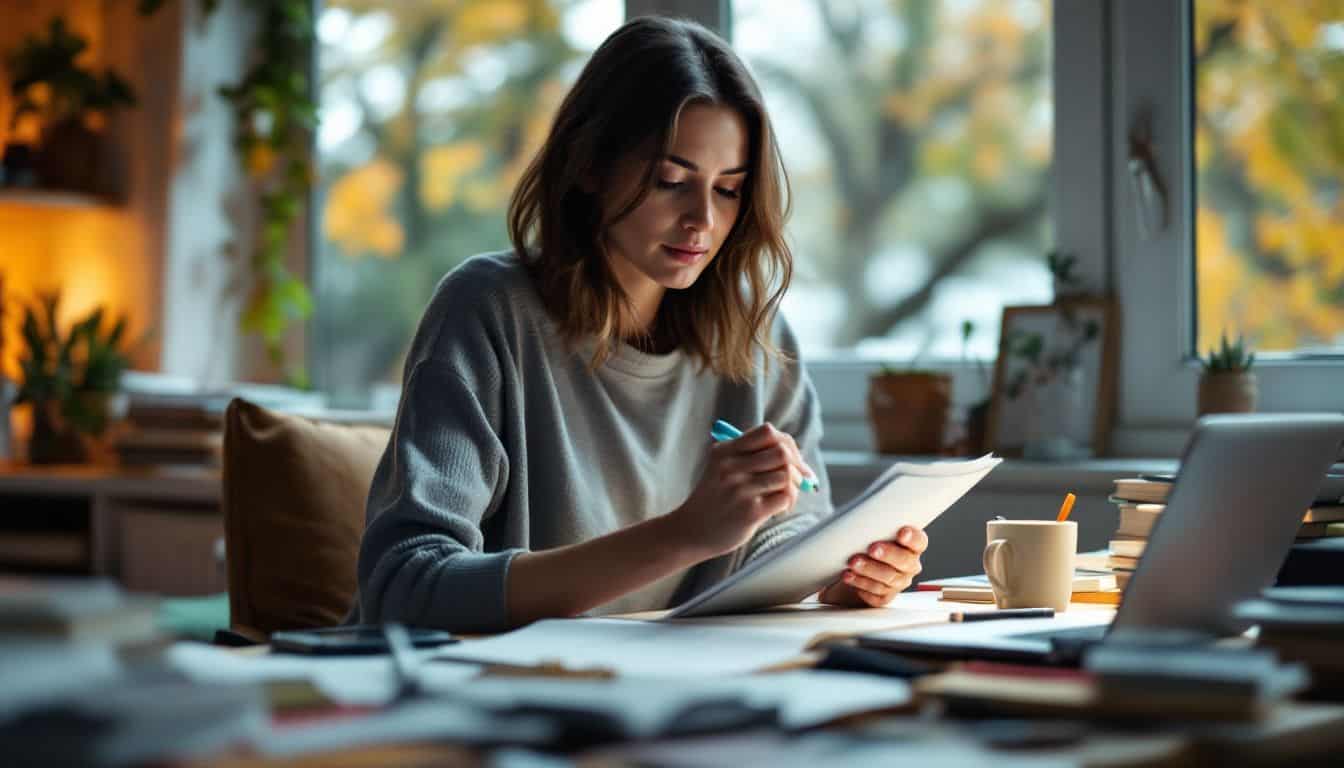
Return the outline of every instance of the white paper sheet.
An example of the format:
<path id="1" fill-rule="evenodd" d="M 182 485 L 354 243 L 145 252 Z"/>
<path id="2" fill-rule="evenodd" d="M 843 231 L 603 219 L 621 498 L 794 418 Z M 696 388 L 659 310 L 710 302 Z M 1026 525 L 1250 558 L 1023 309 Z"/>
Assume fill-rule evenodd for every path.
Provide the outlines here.
<path id="1" fill-rule="evenodd" d="M 970 461 L 947 461 L 924 464 L 897 463 L 881 474 L 868 488 L 834 514 L 770 552 L 750 562 L 738 572 L 672 610 L 670 617 L 744 613 L 782 604 L 798 602 L 835 579 L 853 554 L 864 550 L 871 542 L 891 537 L 903 526 L 926 527 L 974 486 L 1003 460 L 989 455 Z"/>
<path id="2" fill-rule="evenodd" d="M 619 678 L 607 680 L 583 680 L 517 677 L 484 677 L 457 688 L 454 693 L 471 702 L 494 708 L 522 704 L 554 705 L 607 712 L 624 720 L 639 737 L 655 735 L 658 729 L 667 725 L 668 716 L 697 702 L 718 697 L 739 697 L 754 706 L 778 706 L 781 726 L 791 730 L 817 726 L 848 715 L 903 706 L 911 700 L 911 690 L 905 680 L 822 670 L 810 670 L 766 675 L 735 676 L 712 679 Z"/>
<path id="3" fill-rule="evenodd" d="M 559 664 L 569 670 L 602 669 L 621 675 L 652 677 L 695 677 L 747 673 L 797 658 L 813 633 L 801 626 L 795 629 L 704 625 L 603 618 L 542 620 L 504 635 L 444 647 L 435 658 L 458 661 L 525 666 Z"/>
<path id="4" fill-rule="evenodd" d="M 268 682 L 306 679 L 327 697 L 339 703 L 357 705 L 378 705 L 391 700 L 398 685 L 389 656 L 384 655 L 311 657 L 285 654 L 253 655 L 199 643 L 181 642 L 173 645 L 166 654 L 167 662 L 192 680 L 198 682 Z M 479 670 L 477 666 L 435 662 L 418 664 L 417 671 L 423 686 L 443 689 L 477 675 Z M 423 661 L 437 653 L 433 649 L 415 651 Z"/>

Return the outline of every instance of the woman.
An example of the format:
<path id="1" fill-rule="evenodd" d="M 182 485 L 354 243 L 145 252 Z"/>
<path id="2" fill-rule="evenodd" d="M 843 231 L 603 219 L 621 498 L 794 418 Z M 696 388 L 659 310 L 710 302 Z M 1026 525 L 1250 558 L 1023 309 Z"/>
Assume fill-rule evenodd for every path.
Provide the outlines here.
<path id="1" fill-rule="evenodd" d="M 472 258 L 444 278 L 430 303 L 409 353 L 394 433 L 373 479 L 359 561 L 359 618 L 478 632 L 498 631 L 545 617 L 655 609 L 676 605 L 830 513 L 816 394 L 797 358 L 796 341 L 776 308 L 791 276 L 791 256 L 782 234 L 787 184 L 759 91 L 740 60 L 723 41 L 694 23 L 648 16 L 624 24 L 596 51 L 559 109 L 547 141 L 517 186 L 508 215 L 514 251 Z M 906 528 L 855 557 L 819 599 L 839 605 L 881 606 L 910 584 L 927 541 L 922 531 Z M 739 439 L 711 445 L 708 430 L 717 418 L 747 429 Z M 817 480 L 824 492 L 799 495 L 804 476 Z"/>

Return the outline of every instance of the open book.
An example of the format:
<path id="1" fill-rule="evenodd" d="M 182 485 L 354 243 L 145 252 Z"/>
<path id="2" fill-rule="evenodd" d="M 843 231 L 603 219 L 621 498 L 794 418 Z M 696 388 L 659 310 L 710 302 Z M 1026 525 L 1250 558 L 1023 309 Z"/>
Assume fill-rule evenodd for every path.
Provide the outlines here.
<path id="1" fill-rule="evenodd" d="M 868 488 L 828 518 L 784 544 L 746 564 L 740 571 L 673 610 L 667 618 L 746 612 L 802 600 L 835 580 L 844 568 L 849 557 L 864 550 L 871 542 L 890 538 L 905 525 L 924 528 L 972 488 L 1002 460 L 988 455 L 975 460 L 938 462 L 923 464 L 897 462 L 881 474 Z"/>

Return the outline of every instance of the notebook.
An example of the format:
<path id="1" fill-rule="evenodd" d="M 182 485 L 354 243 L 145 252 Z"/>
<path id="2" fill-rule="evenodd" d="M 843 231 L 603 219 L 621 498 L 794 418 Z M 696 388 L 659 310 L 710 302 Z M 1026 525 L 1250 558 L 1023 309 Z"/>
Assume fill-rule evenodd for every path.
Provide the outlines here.
<path id="1" fill-rule="evenodd" d="M 989 455 L 974 460 L 921 463 L 897 462 L 881 474 L 868 488 L 834 514 L 788 542 L 748 563 L 737 573 L 675 608 L 666 618 L 748 612 L 782 604 L 798 602 L 834 581 L 845 568 L 847 560 L 872 542 L 892 537 L 903 525 L 924 528 L 972 488 L 1003 460 Z"/>

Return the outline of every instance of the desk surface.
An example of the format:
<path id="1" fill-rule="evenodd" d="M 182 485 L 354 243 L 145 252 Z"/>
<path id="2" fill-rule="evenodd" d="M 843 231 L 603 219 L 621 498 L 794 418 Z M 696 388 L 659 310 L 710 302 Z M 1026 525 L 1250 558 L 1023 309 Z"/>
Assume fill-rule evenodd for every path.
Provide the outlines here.
<path id="1" fill-rule="evenodd" d="M 1344 749 L 1344 706 L 1289 703 L 1275 708 L 1264 720 L 1252 724 L 1179 726 L 1171 723 L 1139 729 L 1113 724 L 1050 720 L 948 719 L 927 702 L 915 701 L 903 708 L 869 713 L 821 728 L 790 732 L 775 728 L 742 730 L 706 736 L 605 745 L 566 755 L 582 763 L 715 764 L 885 764 L 899 761 L 914 764 L 983 764 L 1006 761 L 1024 765 L 1097 764 L 1128 766 L 1187 764 L 1274 764 L 1331 749 Z M 308 758 L 300 764 L 321 765 L 332 759 L 346 765 L 376 765 L 405 756 L 449 758 L 456 764 L 488 764 L 488 753 L 451 746 L 428 748 L 373 745 Z M 985 610 L 985 605 L 939 602 L 936 593 L 903 593 L 890 609 L 838 611 L 803 605 L 795 611 L 839 621 L 847 612 L 859 624 L 902 616 L 926 616 L 930 610 Z M 431 665 L 441 678 L 446 673 L 461 692 L 473 685 L 473 676 Z M 270 765 L 259 759 L 233 757 L 201 763 L 205 765 L 247 766 Z M 1068 613 L 1092 615 L 1114 611 L 1108 606 L 1073 604 Z M 577 686 L 601 685 L 601 681 L 571 681 Z M 243 651 L 240 660 L 256 651 Z"/>

